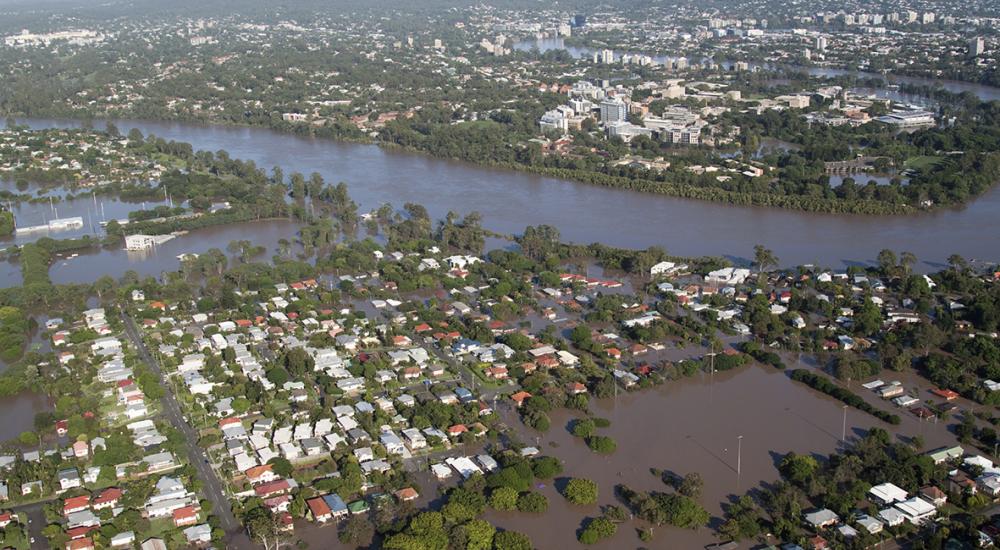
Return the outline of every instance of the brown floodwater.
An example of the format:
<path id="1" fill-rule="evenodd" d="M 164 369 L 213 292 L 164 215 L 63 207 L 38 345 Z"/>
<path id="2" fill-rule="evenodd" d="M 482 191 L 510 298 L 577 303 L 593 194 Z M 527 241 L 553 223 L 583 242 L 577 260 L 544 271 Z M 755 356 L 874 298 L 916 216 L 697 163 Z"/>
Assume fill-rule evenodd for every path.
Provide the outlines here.
<path id="1" fill-rule="evenodd" d="M 115 121 L 125 131 L 134 127 L 147 134 L 191 143 L 196 150 L 227 150 L 231 157 L 254 161 L 258 167 L 281 166 L 285 173 L 318 171 L 329 183 L 344 181 L 364 212 L 387 202 L 400 207 L 406 202 L 424 203 L 433 217 L 442 218 L 450 209 L 460 213 L 480 211 L 486 228 L 503 233 L 521 233 L 526 225 L 550 224 L 558 228 L 563 238 L 576 243 L 602 242 L 610 245 L 637 248 L 660 245 L 673 254 L 687 256 L 716 255 L 749 261 L 755 243 L 769 246 L 786 266 L 810 263 L 834 267 L 875 262 L 878 252 L 885 248 L 916 253 L 924 270 L 943 264 L 951 253 L 982 260 L 1000 260 L 1000 242 L 994 237 L 1000 230 L 1000 189 L 994 188 L 967 206 L 908 216 L 860 216 L 810 213 L 761 207 L 741 207 L 589 185 L 513 171 L 493 169 L 411 153 L 386 150 L 373 145 L 353 144 L 286 134 L 260 128 L 212 126 L 165 122 Z M 75 120 L 31 119 L 22 121 L 36 128 L 79 125 Z"/>
<path id="2" fill-rule="evenodd" d="M 75 258 L 61 257 L 54 260 L 50 268 L 50 278 L 54 284 L 89 283 L 104 275 L 119 279 L 126 271 L 133 270 L 142 277 L 151 276 L 159 278 L 163 272 L 176 271 L 181 267 L 177 255 L 190 253 L 201 254 L 215 247 L 230 256 L 230 266 L 235 261 L 226 249 L 230 241 L 248 239 L 255 244 L 266 247 L 268 251 L 254 260 L 269 260 L 278 248 L 278 241 L 283 238 L 293 243 L 301 224 L 291 220 L 278 219 L 256 222 L 250 222 L 198 229 L 177 237 L 147 251 L 128 251 L 118 248 L 82 253 Z M 22 279 L 19 266 L 13 262 L 2 262 L 0 266 L 0 287 L 21 285 Z"/>
<path id="3" fill-rule="evenodd" d="M 0 397 L 0 417 L 3 421 L 0 425 L 0 442 L 15 438 L 23 431 L 34 431 L 34 418 L 36 413 L 51 410 L 53 406 L 45 395 L 32 392 L 24 392 L 10 397 Z"/>
<path id="4" fill-rule="evenodd" d="M 552 413 L 552 430 L 542 435 L 523 427 L 509 411 L 505 414 L 511 426 L 517 426 L 523 441 L 532 444 L 538 439 L 542 452 L 564 461 L 564 476 L 588 478 L 598 482 L 600 489 L 599 505 L 618 504 L 612 492 L 618 483 L 635 489 L 669 491 L 660 479 L 649 472 L 652 467 L 682 476 L 697 471 L 704 480 L 704 492 L 700 500 L 716 522 L 722 515 L 722 505 L 737 495 L 779 478 L 775 463 L 787 452 L 827 455 L 840 446 L 845 411 L 837 401 L 790 380 L 785 372 L 753 365 L 730 372 L 705 375 L 596 402 L 592 408 L 594 414 L 611 420 L 611 427 L 599 432 L 614 437 L 619 447 L 609 457 L 590 452 L 582 441 L 570 435 L 565 427 L 576 415 L 564 410 Z M 576 547 L 576 533 L 585 518 L 600 515 L 599 506 L 579 507 L 568 504 L 550 482 L 538 489 L 550 499 L 549 511 L 542 515 L 489 512 L 485 517 L 499 527 L 521 531 L 529 535 L 538 548 Z M 691 531 L 668 527 L 657 527 L 655 540 L 648 544 L 640 542 L 635 528 L 647 526 L 635 519 L 620 526 L 617 535 L 594 548 L 699 548 L 716 541 L 709 528 Z M 903 413 L 903 424 L 894 428 L 856 409 L 846 409 L 846 434 L 849 441 L 876 425 L 904 438 L 922 433 L 928 448 L 955 443 L 944 422 L 929 425 Z M 893 407 L 883 402 L 880 406 L 888 410 Z"/>

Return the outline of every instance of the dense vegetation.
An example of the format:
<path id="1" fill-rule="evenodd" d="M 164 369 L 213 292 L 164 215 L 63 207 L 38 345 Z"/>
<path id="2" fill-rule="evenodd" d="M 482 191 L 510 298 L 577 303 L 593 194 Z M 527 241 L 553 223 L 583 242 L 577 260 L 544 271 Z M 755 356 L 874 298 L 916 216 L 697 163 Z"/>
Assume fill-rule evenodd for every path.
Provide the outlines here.
<path id="1" fill-rule="evenodd" d="M 897 415 L 886 412 L 869 404 L 860 397 L 852 392 L 833 383 L 827 378 L 804 369 L 795 369 L 789 372 L 791 379 L 805 384 L 821 392 L 831 396 L 850 406 L 872 415 L 890 424 L 897 425 L 901 422 Z"/>

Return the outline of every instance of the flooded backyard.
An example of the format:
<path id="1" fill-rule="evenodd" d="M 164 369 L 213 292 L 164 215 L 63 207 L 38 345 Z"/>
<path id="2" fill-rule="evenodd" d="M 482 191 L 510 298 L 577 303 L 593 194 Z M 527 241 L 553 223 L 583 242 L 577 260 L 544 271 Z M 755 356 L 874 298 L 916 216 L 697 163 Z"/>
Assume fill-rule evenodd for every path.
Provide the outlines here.
<path id="1" fill-rule="evenodd" d="M 755 365 L 724 373 L 708 374 L 596 402 L 592 408 L 593 415 L 609 419 L 612 427 L 598 432 L 615 438 L 619 448 L 610 457 L 590 452 L 583 441 L 570 435 L 566 427 L 577 416 L 563 409 L 552 414 L 552 429 L 543 435 L 523 427 L 511 410 L 504 413 L 509 425 L 516 426 L 525 444 L 535 444 L 536 436 L 542 452 L 564 461 L 564 476 L 588 478 L 598 482 L 600 489 L 599 505 L 618 504 L 613 489 L 618 484 L 645 491 L 671 491 L 650 469 L 667 471 L 680 476 L 697 471 L 705 481 L 701 502 L 716 521 L 723 516 L 722 504 L 752 488 L 775 481 L 779 476 L 776 464 L 786 452 L 826 455 L 839 448 L 846 411 L 841 403 L 790 380 L 785 372 Z M 600 516 L 599 506 L 579 507 L 568 504 L 556 489 L 557 482 L 538 489 L 550 499 L 549 511 L 542 515 L 489 512 L 485 517 L 499 527 L 526 532 L 538 548 L 577 547 L 576 533 L 585 518 Z M 698 548 L 716 541 L 709 528 L 693 531 L 661 526 L 653 543 L 642 543 L 635 528 L 647 525 L 637 520 L 620 525 L 618 534 L 594 548 L 668 548 Z M 875 426 L 906 436 L 922 433 L 927 449 L 955 442 L 944 423 L 927 424 L 902 411 L 903 423 L 895 428 L 850 407 L 846 412 L 846 435 L 849 441 Z M 883 401 L 880 407 L 893 409 Z"/>
<path id="2" fill-rule="evenodd" d="M 5 441 L 15 438 L 24 431 L 34 431 L 34 420 L 36 413 L 52 410 L 53 407 L 46 395 L 26 391 L 13 396 L 5 397 L 0 397 L 0 416 L 3 420 L 0 424 L 0 441 Z"/>

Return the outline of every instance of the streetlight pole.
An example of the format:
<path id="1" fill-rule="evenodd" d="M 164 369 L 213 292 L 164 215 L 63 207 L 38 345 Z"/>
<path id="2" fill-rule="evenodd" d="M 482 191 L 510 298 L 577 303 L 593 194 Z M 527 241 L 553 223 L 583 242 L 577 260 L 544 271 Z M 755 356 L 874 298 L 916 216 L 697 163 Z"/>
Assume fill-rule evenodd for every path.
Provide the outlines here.
<path id="1" fill-rule="evenodd" d="M 846 443 L 846 415 L 848 406 L 846 404 L 842 406 L 843 412 L 842 430 L 842 434 L 841 441 Z"/>
<path id="2" fill-rule="evenodd" d="M 740 481 L 741 473 L 741 450 L 743 435 L 738 435 L 738 444 L 737 467 L 737 490 L 739 490 Z"/>

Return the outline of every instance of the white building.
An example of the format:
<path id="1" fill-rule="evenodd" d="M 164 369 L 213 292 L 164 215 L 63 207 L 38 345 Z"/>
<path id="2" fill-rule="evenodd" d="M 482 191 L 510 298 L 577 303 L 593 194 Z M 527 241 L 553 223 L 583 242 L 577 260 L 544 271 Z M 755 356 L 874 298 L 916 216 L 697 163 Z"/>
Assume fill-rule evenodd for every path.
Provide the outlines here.
<path id="1" fill-rule="evenodd" d="M 624 122 L 627 118 L 627 107 L 621 99 L 615 98 L 610 98 L 601 102 L 599 106 L 600 112 L 600 121 L 605 124 L 617 122 Z"/>
<path id="2" fill-rule="evenodd" d="M 146 250 L 155 246 L 156 242 L 153 236 L 141 234 L 134 235 L 127 235 L 125 238 L 125 249 L 134 251 L 141 250 Z"/>

